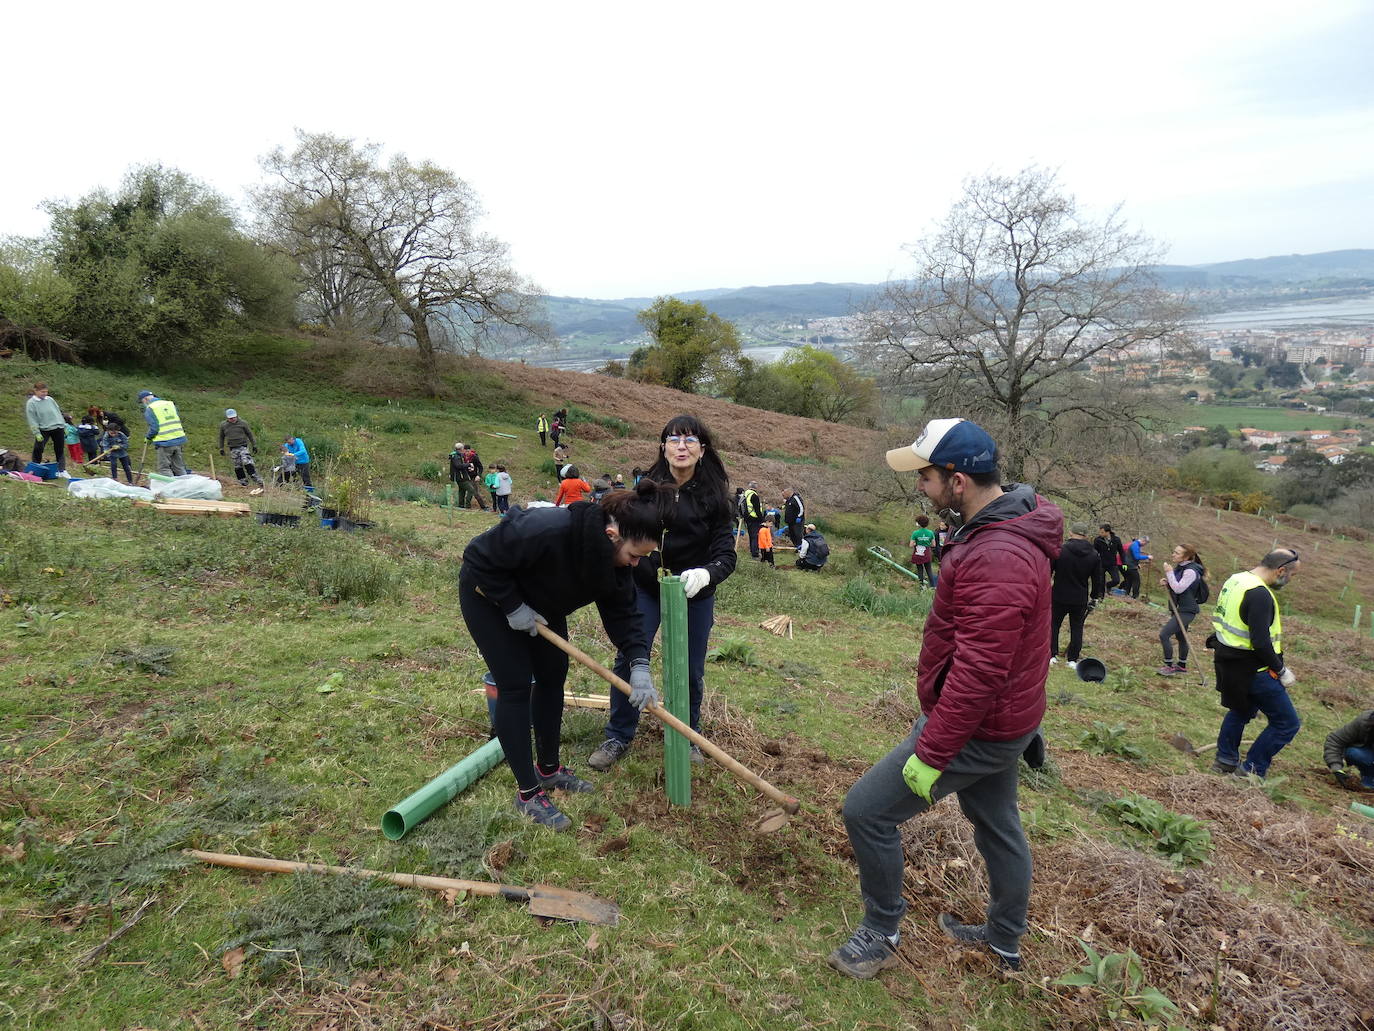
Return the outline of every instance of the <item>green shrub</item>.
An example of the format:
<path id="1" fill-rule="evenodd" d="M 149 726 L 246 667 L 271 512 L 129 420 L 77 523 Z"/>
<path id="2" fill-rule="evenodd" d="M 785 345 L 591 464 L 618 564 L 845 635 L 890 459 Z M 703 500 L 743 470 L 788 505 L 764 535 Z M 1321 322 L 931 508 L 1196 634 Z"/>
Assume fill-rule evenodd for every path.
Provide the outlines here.
<path id="1" fill-rule="evenodd" d="M 931 602 L 931 592 L 905 594 L 893 593 L 877 588 L 866 577 L 858 576 L 847 580 L 840 592 L 840 599 L 849 606 L 872 615 L 898 617 L 929 614 Z"/>
<path id="2" fill-rule="evenodd" d="M 1079 971 L 1057 978 L 1054 984 L 1090 989 L 1102 997 L 1108 1018 L 1115 1022 L 1137 1018 L 1158 1027 L 1178 1012 L 1178 1007 L 1158 990 L 1145 984 L 1141 958 L 1133 951 L 1101 955 L 1080 938 L 1079 943 L 1086 953 L 1087 961 Z"/>
<path id="3" fill-rule="evenodd" d="M 443 480 L 444 474 L 439 463 L 434 461 L 427 461 L 420 464 L 418 472 L 419 478 L 431 482 L 439 482 Z"/>
<path id="4" fill-rule="evenodd" d="M 732 662 L 747 666 L 757 665 L 755 645 L 743 638 L 736 637 L 727 639 L 714 648 L 707 652 L 706 657 L 709 661 L 718 662 Z"/>
<path id="5" fill-rule="evenodd" d="M 611 431 L 618 437 L 624 438 L 630 435 L 632 428 L 628 422 L 616 417 L 590 412 L 576 406 L 570 406 L 568 410 L 569 422 L 581 421 L 592 423 L 603 427 Z M 575 433 L 575 428 L 569 432 Z"/>
<path id="6" fill-rule="evenodd" d="M 1121 798 L 1106 802 L 1101 809 L 1122 824 L 1138 828 L 1155 838 L 1155 848 L 1180 864 L 1202 863 L 1209 857 L 1212 845 L 1210 833 L 1206 825 L 1193 817 L 1172 812 L 1154 800 L 1135 794 L 1129 794 Z"/>
<path id="7" fill-rule="evenodd" d="M 1125 740 L 1126 729 L 1123 725 L 1109 726 L 1101 721 L 1094 721 L 1091 728 L 1082 734 L 1079 741 L 1080 748 L 1092 754 L 1101 755 L 1113 754 L 1134 760 L 1144 759 L 1144 753 L 1139 749 Z"/>
<path id="8" fill-rule="evenodd" d="M 394 419 L 381 426 L 382 431 L 390 434 L 399 435 L 410 435 L 413 431 L 413 426 L 409 421 L 401 419 Z"/>
<path id="9" fill-rule="evenodd" d="M 345 977 L 353 971 L 375 966 L 394 946 L 411 938 L 419 922 L 414 897 L 403 889 L 381 882 L 350 877 L 296 874 L 277 893 L 254 908 L 233 914 L 239 933 L 225 944 L 225 952 L 244 947 L 244 963 L 265 979 L 283 970 L 310 969 Z"/>
<path id="10" fill-rule="evenodd" d="M 381 557 L 343 547 L 321 555 L 312 556 L 309 561 L 300 563 L 295 570 L 292 582 L 300 589 L 330 601 L 369 604 L 385 599 L 397 599 L 401 594 L 402 574 Z"/>

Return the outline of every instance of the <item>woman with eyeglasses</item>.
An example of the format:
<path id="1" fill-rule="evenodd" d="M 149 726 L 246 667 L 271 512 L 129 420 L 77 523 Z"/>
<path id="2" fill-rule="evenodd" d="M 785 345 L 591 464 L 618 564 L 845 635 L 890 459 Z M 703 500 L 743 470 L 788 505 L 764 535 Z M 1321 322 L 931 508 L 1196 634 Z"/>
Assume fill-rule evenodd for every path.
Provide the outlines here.
<path id="1" fill-rule="evenodd" d="M 690 726 L 699 731 L 707 644 L 714 621 L 714 590 L 734 571 L 736 562 L 729 477 L 716 451 L 709 429 L 697 417 L 682 414 L 669 421 L 660 434 L 660 451 L 655 463 L 643 473 L 643 478 L 675 488 L 660 548 L 633 569 L 638 604 L 647 639 L 652 643 L 661 619 L 657 580 L 660 567 L 683 579 L 687 600 Z M 606 729 L 606 739 L 590 756 L 589 767 L 605 772 L 629 750 L 639 723 L 639 713 L 620 692 L 612 692 L 610 717 Z M 624 677 L 630 668 L 630 659 L 623 651 L 616 657 L 615 672 Z M 704 761 L 696 745 L 691 746 L 691 761 Z"/>

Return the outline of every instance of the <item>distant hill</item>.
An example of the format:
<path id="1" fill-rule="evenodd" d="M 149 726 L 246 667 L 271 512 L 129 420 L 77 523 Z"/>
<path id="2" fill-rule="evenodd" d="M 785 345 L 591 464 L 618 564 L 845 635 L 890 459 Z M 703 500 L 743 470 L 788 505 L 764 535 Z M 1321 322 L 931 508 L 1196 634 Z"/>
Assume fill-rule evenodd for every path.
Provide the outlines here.
<path id="1" fill-rule="evenodd" d="M 1166 288 L 1174 290 L 1221 289 L 1241 292 L 1307 286 L 1330 288 L 1374 287 L 1374 249 L 1353 249 L 1305 255 L 1276 256 L 1200 265 L 1161 265 L 1155 271 Z M 672 295 L 688 301 L 702 301 L 715 313 L 736 323 L 758 343 L 780 339 L 775 330 L 778 324 L 852 314 L 885 284 L 819 283 L 758 286 L 677 292 Z M 596 299 L 551 296 L 543 298 L 557 335 L 566 342 L 580 339 L 611 352 L 642 333 L 635 314 L 653 302 L 651 297 Z"/>

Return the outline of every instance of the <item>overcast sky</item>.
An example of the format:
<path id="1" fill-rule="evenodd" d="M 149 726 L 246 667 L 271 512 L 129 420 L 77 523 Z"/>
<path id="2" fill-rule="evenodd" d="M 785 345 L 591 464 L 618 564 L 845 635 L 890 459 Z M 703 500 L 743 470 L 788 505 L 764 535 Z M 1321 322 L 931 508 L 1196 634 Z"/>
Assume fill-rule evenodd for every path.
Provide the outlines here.
<path id="1" fill-rule="evenodd" d="M 1092 211 L 1120 202 L 1127 220 L 1165 243 L 1177 264 L 1374 246 L 1374 4 L 1363 0 L 1116 3 L 914 3 L 670 3 L 297 3 L 79 3 L 9 4 L 3 17 L 5 157 L 0 162 L 0 234 L 39 234 L 47 224 L 39 204 L 116 184 L 130 165 L 157 162 L 182 169 L 240 202 L 264 152 L 292 142 L 295 128 L 347 135 L 443 165 L 467 180 L 484 200 L 484 228 L 510 243 L 517 268 L 551 294 L 602 297 L 642 296 L 705 288 L 821 281 L 875 282 L 911 270 L 906 251 L 949 207 L 967 176 L 1043 163 Z"/>

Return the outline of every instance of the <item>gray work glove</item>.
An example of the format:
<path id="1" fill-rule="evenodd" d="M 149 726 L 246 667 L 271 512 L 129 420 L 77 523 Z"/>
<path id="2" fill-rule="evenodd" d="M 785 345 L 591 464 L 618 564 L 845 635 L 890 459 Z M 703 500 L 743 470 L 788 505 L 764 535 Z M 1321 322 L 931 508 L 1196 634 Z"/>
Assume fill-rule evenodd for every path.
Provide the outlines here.
<path id="1" fill-rule="evenodd" d="M 1281 672 L 1279 678 L 1281 685 L 1285 688 L 1292 687 L 1296 681 L 1296 677 L 1286 666 Z"/>
<path id="2" fill-rule="evenodd" d="M 632 688 L 629 698 L 632 705 L 641 711 L 648 707 L 658 706 L 660 702 L 659 694 L 655 688 L 650 674 L 649 663 L 647 659 L 636 659 L 632 664 L 629 681 Z"/>
<path id="3" fill-rule="evenodd" d="M 509 626 L 514 630 L 526 632 L 532 637 L 539 636 L 535 624 L 542 624 L 547 626 L 547 620 L 528 605 L 523 603 L 517 609 L 506 615 Z"/>

